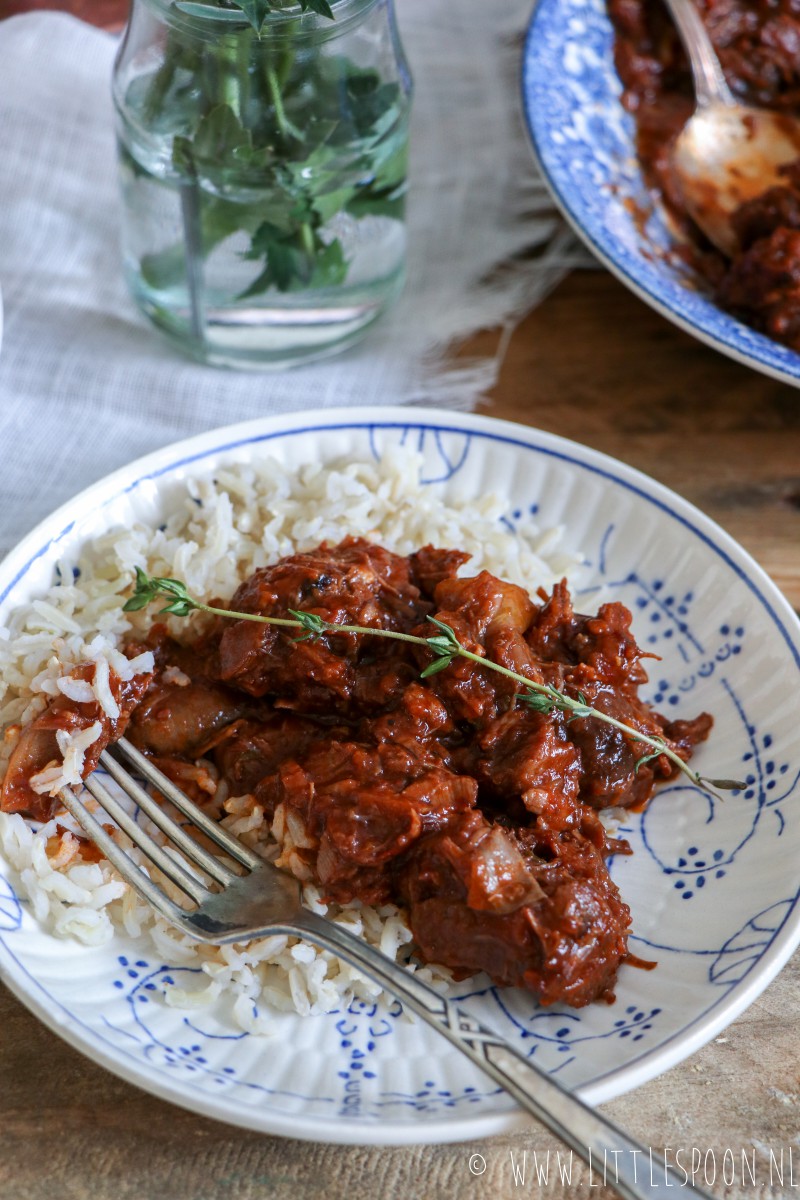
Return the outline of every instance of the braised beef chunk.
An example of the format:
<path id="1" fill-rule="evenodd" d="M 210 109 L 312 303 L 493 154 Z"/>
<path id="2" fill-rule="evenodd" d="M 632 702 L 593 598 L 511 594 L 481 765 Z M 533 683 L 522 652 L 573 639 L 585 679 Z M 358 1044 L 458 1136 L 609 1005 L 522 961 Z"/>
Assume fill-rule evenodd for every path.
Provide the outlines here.
<path id="1" fill-rule="evenodd" d="M 484 970 L 496 983 L 527 988 L 543 1001 L 579 1005 L 612 996 L 617 969 L 626 955 L 630 914 L 609 874 L 605 859 L 629 848 L 608 836 L 595 811 L 609 805 L 641 807 L 675 767 L 664 755 L 641 765 L 642 743 L 596 718 L 533 709 L 520 700 L 520 683 L 463 657 L 423 680 L 421 670 L 432 662 L 429 648 L 400 640 L 327 630 L 299 641 L 303 631 L 221 617 L 191 645 L 179 645 L 156 626 L 150 635 L 157 670 L 130 693 L 116 686 L 124 716 L 101 744 L 118 734 L 131 711 L 129 736 L 190 793 L 251 797 L 249 810 L 270 827 L 282 848 L 279 864 L 316 883 L 328 900 L 405 905 L 420 957 L 448 965 L 459 978 Z M 229 603 L 234 610 L 285 618 L 293 608 L 329 621 L 431 637 L 430 616 L 454 629 L 463 646 L 534 682 L 549 684 L 650 736 L 660 737 L 684 759 L 709 732 L 710 716 L 669 723 L 638 698 L 645 676 L 627 608 L 607 603 L 594 617 L 576 613 L 565 583 L 539 599 L 485 571 L 466 579 L 455 575 L 468 556 L 427 546 L 406 558 L 350 537 L 254 572 Z M 61 696 L 21 737 L 3 791 L 3 807 L 41 814 L 52 802 L 30 791 L 29 778 L 54 758 L 55 728 L 83 728 L 98 716 L 97 706 L 71 703 Z"/>
<path id="2" fill-rule="evenodd" d="M 407 632 L 431 610 L 413 580 L 409 561 L 361 539 L 349 538 L 336 547 L 323 547 L 310 553 L 295 555 L 253 573 L 232 598 L 231 609 L 266 616 L 286 616 L 289 609 L 302 610 L 331 623 L 352 624 Z M 243 621 L 227 623 L 219 639 L 220 675 L 224 681 L 254 696 L 272 695 L 281 706 L 322 713 L 351 711 L 359 672 L 377 661 L 388 666 L 398 653 L 395 643 L 344 633 L 322 639 L 298 641 L 272 626 Z"/>
<path id="3" fill-rule="evenodd" d="M 459 568 L 469 560 L 470 555 L 463 551 L 458 550 L 438 549 L 429 545 L 410 555 L 409 560 L 413 577 L 425 597 L 432 598 L 436 585 L 444 580 L 455 576 Z"/>
<path id="4" fill-rule="evenodd" d="M 437 758 L 393 742 L 371 744 L 325 740 L 310 746 L 306 753 L 284 763 L 256 787 L 255 796 L 271 816 L 281 804 L 287 826 L 303 829 L 299 855 L 308 863 L 327 896 L 341 902 L 357 899 L 383 904 L 394 897 L 394 875 L 405 850 L 425 832 L 446 827 L 454 814 L 474 808 L 478 790 L 475 780 L 451 772 Z"/>
<path id="5" fill-rule="evenodd" d="M 592 1000 L 612 998 L 617 969 L 626 951 L 630 913 L 609 876 L 600 850 L 578 833 L 553 840 L 554 854 L 547 860 L 529 852 L 501 827 L 489 825 L 479 812 L 473 811 L 454 820 L 445 831 L 421 840 L 410 853 L 399 886 L 409 908 L 412 932 L 424 958 L 450 966 L 458 979 L 483 970 L 498 984 L 528 988 L 546 1004 L 561 1000 L 578 1007 Z"/>
<path id="6" fill-rule="evenodd" d="M 741 205 L 731 220 L 740 241 L 740 250 L 728 261 L 711 245 L 687 215 L 671 166 L 671 150 L 676 137 L 695 109 L 688 63 L 672 22 L 660 0 L 606 0 L 615 32 L 615 64 L 623 85 L 623 102 L 636 119 L 639 156 L 647 182 L 661 192 L 674 218 L 692 240 L 685 253 L 696 269 L 708 279 L 720 303 L 748 324 L 795 349 L 800 349 L 800 159 L 783 169 L 784 183 Z M 696 0 L 733 93 L 745 103 L 795 115 L 800 114 L 800 8 L 796 0 Z"/>

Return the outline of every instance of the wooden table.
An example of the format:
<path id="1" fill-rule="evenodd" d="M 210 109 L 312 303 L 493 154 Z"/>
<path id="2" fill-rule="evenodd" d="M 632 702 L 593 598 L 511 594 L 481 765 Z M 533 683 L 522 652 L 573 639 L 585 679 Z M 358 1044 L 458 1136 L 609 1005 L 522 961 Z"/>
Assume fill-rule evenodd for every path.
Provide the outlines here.
<path id="1" fill-rule="evenodd" d="M 800 607 L 800 392 L 740 367 L 701 345 L 649 310 L 602 270 L 586 270 L 572 275 L 514 332 L 498 385 L 481 410 L 574 438 L 647 472 L 698 505 L 751 551 L 796 607 Z M 532 1124 L 529 1131 L 469 1144 L 391 1149 L 333 1147 L 282 1140 L 242 1131 L 182 1111 L 121 1081 L 64 1044 L 0 987 L 0 1199 L 10 1200 L 195 1200 L 395 1200 L 529 1196 L 551 1200 L 605 1200 L 613 1194 L 583 1169 L 567 1189 L 557 1182 L 514 1184 L 509 1153 L 555 1151 L 556 1141 Z M 800 1022 L 800 954 L 758 1000 L 721 1037 L 659 1079 L 604 1107 L 606 1112 L 655 1152 L 682 1147 L 715 1152 L 718 1175 L 714 1194 L 738 1198 L 800 1194 L 800 1087 L 796 1031 Z M 758 1146 L 759 1185 L 742 1182 L 741 1150 Z M 785 1152 L 785 1184 L 769 1187 L 768 1147 Z M 732 1150 L 736 1181 L 727 1189 L 720 1174 L 725 1150 Z M 482 354 L 496 342 L 490 331 L 463 348 L 465 354 Z M 794 1150 L 793 1187 L 788 1176 L 789 1146 Z"/>

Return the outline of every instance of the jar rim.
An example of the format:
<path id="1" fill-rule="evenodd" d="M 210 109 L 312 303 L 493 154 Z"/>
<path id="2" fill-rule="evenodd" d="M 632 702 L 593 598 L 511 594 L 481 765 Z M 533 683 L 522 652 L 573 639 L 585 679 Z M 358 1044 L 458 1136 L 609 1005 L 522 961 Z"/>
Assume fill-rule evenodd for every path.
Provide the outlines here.
<path id="1" fill-rule="evenodd" d="M 289 37 L 296 39 L 319 41 L 337 37 L 375 6 L 381 4 L 391 5 L 393 0 L 330 0 L 334 20 L 310 10 L 303 12 L 298 2 L 288 8 L 267 13 L 260 32 L 261 37 Z M 211 39 L 233 34 L 252 27 L 243 11 L 241 23 L 210 19 L 188 12 L 183 12 L 179 6 L 183 0 L 143 0 L 146 5 L 158 11 L 167 24 L 178 27 L 187 33 L 202 39 Z M 193 3 L 206 5 L 211 9 L 221 7 L 210 0 L 192 0 Z"/>

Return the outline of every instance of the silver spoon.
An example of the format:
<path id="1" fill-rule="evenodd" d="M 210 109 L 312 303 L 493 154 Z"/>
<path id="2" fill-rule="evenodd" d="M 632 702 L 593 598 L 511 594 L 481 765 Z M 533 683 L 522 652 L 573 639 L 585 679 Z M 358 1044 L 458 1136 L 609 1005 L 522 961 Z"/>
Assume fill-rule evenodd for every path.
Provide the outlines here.
<path id="1" fill-rule="evenodd" d="M 706 236 L 728 257 L 738 249 L 738 240 L 730 219 L 736 208 L 783 181 L 777 169 L 800 157 L 800 119 L 742 104 L 731 93 L 706 28 L 692 0 L 665 0 L 690 61 L 696 97 L 696 110 L 676 140 L 671 160 L 687 211 Z"/>

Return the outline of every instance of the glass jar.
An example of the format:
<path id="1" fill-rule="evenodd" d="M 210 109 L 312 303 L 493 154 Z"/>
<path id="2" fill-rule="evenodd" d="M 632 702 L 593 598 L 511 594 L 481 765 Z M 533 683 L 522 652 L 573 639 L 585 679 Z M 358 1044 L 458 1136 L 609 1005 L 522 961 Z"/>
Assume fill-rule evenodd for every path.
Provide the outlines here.
<path id="1" fill-rule="evenodd" d="M 323 356 L 355 341 L 398 295 L 404 278 L 406 235 L 404 216 L 411 81 L 397 32 L 392 0 L 332 0 L 333 20 L 287 0 L 274 0 L 259 32 L 230 0 L 133 0 L 130 20 L 115 64 L 113 86 L 122 188 L 122 236 L 125 276 L 138 306 L 154 324 L 193 356 L 211 364 L 243 368 L 281 367 Z M 249 12 L 269 7 L 265 0 L 242 0 Z"/>

